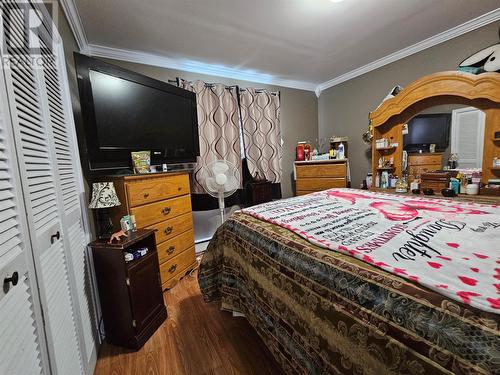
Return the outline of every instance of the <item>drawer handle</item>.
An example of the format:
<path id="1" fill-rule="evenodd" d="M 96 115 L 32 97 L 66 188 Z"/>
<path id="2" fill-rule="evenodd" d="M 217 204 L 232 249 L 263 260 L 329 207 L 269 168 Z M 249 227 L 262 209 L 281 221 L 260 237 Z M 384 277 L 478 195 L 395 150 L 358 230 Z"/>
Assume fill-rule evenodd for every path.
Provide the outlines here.
<path id="1" fill-rule="evenodd" d="M 172 233 L 173 229 L 174 228 L 170 226 L 166 228 L 165 229 L 164 231 L 165 235 L 168 235 Z"/>
<path id="2" fill-rule="evenodd" d="M 149 193 L 144 193 L 144 198 L 148 198 L 149 197 Z"/>
<path id="3" fill-rule="evenodd" d="M 166 251 L 170 256 L 173 252 L 174 254 L 175 248 L 175 246 L 170 246 Z"/>
<path id="4" fill-rule="evenodd" d="M 168 270 L 169 274 L 170 273 L 176 272 L 175 271 L 177 268 L 177 264 L 173 264 Z"/>
<path id="5" fill-rule="evenodd" d="M 178 187 L 178 191 L 181 191 L 182 189 L 182 187 Z"/>
<path id="6" fill-rule="evenodd" d="M 162 211 L 161 211 L 163 215 L 168 215 L 171 211 L 171 207 L 165 207 L 165 209 L 164 207 Z"/>

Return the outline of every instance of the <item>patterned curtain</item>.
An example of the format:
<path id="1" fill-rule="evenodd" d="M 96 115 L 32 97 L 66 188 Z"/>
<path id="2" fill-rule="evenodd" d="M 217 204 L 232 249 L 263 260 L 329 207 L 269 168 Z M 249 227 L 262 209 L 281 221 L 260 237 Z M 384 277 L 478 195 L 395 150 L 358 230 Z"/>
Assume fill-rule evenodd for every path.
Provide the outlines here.
<path id="1" fill-rule="evenodd" d="M 240 101 L 245 151 L 248 167 L 252 177 L 258 172 L 260 176 L 274 183 L 281 183 L 282 177 L 282 151 L 280 121 L 280 97 L 279 92 L 270 92 L 263 90 L 249 88 L 240 90 Z"/>
<path id="2" fill-rule="evenodd" d="M 241 176 L 242 164 L 241 159 L 240 136 L 239 113 L 238 99 L 236 86 L 229 87 L 222 84 L 209 84 L 199 80 L 192 82 L 178 79 L 178 85 L 183 88 L 196 93 L 197 99 L 197 111 L 199 130 L 200 152 L 195 169 L 191 177 L 191 191 L 196 194 L 201 194 L 205 193 L 203 186 L 204 177 L 203 174 L 203 167 L 212 162 L 218 159 L 224 159 L 235 165 Z"/>

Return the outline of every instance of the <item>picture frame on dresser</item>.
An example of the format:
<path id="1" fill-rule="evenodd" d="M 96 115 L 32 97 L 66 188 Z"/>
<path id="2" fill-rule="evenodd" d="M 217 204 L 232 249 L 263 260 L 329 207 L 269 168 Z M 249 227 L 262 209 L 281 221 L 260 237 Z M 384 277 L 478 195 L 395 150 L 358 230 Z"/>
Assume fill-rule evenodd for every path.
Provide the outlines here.
<path id="1" fill-rule="evenodd" d="M 121 202 L 121 206 L 110 208 L 110 214 L 114 225 L 118 228 L 120 219 L 126 215 L 134 215 L 136 220 L 137 228 L 152 229 L 155 234 L 162 289 L 164 290 L 172 288 L 178 281 L 197 266 L 197 261 L 195 256 L 193 223 L 190 190 L 189 175 L 188 171 L 179 171 L 175 172 L 169 172 L 134 175 L 129 174 L 105 176 L 100 177 L 114 183 L 117 195 Z"/>

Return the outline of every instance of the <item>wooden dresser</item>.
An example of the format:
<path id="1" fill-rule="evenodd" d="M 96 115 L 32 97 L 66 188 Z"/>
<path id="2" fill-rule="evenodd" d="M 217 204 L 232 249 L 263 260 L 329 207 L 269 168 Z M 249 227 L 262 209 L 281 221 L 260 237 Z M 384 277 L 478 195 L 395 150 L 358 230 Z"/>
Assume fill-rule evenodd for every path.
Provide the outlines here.
<path id="1" fill-rule="evenodd" d="M 116 230 L 120 228 L 119 219 L 127 214 L 135 215 L 138 228 L 147 228 L 155 230 L 158 258 L 160 266 L 161 281 L 163 289 L 171 288 L 177 281 L 196 266 L 193 225 L 190 193 L 189 176 L 187 172 L 165 173 L 106 177 L 106 181 L 113 181 L 119 198 L 123 205 L 111 209 L 111 213 Z"/>
<path id="2" fill-rule="evenodd" d="M 443 153 L 423 153 L 421 154 L 408 154 L 408 175 L 411 181 L 413 180 L 413 176 L 420 176 L 424 173 L 442 169 L 443 163 Z"/>
<path id="3" fill-rule="evenodd" d="M 347 187 L 347 159 L 341 160 L 307 161 L 296 161 L 295 164 L 296 188 L 296 195 L 301 195 L 333 188 L 340 188 Z"/>

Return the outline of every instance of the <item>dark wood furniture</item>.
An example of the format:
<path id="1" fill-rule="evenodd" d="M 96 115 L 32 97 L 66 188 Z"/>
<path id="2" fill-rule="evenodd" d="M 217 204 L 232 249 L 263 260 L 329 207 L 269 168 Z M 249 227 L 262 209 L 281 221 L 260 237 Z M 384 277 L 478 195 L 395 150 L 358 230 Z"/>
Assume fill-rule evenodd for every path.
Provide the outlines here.
<path id="1" fill-rule="evenodd" d="M 427 188 L 433 189 L 435 194 L 440 194 L 441 190 L 449 187 L 451 177 L 455 177 L 457 173 L 442 171 L 440 172 L 425 172 L 421 174 L 421 179 L 420 190 L 422 191 Z"/>
<path id="2" fill-rule="evenodd" d="M 163 301 L 157 252 L 154 231 L 147 229 L 141 229 L 136 232 L 130 232 L 128 238 L 111 244 L 101 240 L 95 241 L 89 245 L 93 252 L 93 258 L 99 293 L 100 301 L 107 341 L 112 344 L 136 350 L 141 348 L 167 317 L 167 311 Z M 126 262 L 124 256 L 125 252 L 131 252 L 142 247 L 148 247 L 147 254 L 138 259 Z"/>
<path id="3" fill-rule="evenodd" d="M 265 181 L 255 181 L 250 183 L 250 204 L 255 205 L 264 203 L 272 201 L 272 183 L 268 181 L 264 180 Z"/>

